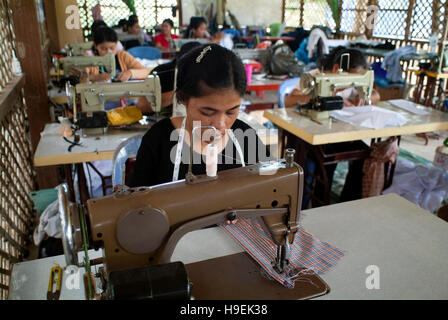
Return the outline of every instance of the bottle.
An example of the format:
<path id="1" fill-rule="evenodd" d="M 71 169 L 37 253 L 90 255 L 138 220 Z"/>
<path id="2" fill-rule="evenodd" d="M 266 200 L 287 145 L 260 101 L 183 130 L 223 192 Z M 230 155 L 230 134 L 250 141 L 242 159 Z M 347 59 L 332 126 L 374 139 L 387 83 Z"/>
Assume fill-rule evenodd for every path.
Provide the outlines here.
<path id="1" fill-rule="evenodd" d="M 436 151 L 435 157 L 433 163 L 434 165 L 441 168 L 445 170 L 448 170 L 448 138 L 446 138 L 442 146 L 438 147 Z"/>
<path id="2" fill-rule="evenodd" d="M 429 53 L 436 53 L 437 49 L 438 40 L 438 36 L 436 32 L 433 32 L 433 33 L 429 39 Z"/>
<path id="3" fill-rule="evenodd" d="M 21 65 L 15 54 L 15 51 L 13 51 L 12 67 L 12 71 L 14 75 L 21 75 L 22 73 Z"/>

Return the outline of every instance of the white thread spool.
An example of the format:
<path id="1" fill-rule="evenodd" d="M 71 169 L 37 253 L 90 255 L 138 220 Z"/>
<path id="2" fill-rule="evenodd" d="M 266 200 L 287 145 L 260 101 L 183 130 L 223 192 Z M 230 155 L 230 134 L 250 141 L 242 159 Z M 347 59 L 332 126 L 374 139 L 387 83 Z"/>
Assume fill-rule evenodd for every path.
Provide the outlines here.
<path id="1" fill-rule="evenodd" d="M 208 177 L 216 177 L 217 175 L 218 161 L 218 149 L 216 144 L 212 143 L 207 145 L 206 150 L 206 173 Z"/>

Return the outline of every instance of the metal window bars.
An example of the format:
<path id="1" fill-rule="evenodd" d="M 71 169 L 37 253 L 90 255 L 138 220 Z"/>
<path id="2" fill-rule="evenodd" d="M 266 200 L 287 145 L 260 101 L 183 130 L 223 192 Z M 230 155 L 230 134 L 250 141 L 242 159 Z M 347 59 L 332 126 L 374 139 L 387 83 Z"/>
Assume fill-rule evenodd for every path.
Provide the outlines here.
<path id="1" fill-rule="evenodd" d="M 0 299 L 6 299 L 8 294 L 12 264 L 21 261 L 27 250 L 27 243 L 31 236 L 33 220 L 33 205 L 30 194 L 34 186 L 33 152 L 29 135 L 27 112 L 23 92 L 24 81 L 23 77 L 13 75 L 12 70 L 14 43 L 14 37 L 9 0 L 0 0 Z"/>

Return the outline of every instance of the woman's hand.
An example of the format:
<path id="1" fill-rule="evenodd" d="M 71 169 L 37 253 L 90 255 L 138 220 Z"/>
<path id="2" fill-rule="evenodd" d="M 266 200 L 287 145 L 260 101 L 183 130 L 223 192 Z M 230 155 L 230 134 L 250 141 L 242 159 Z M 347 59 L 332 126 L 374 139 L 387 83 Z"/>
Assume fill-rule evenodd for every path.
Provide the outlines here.
<path id="1" fill-rule="evenodd" d="M 121 82 L 126 82 L 130 80 L 132 77 L 132 72 L 128 70 L 123 72 L 122 72 L 118 75 L 116 79 L 119 80 L 123 81 Z"/>
<path id="2" fill-rule="evenodd" d="M 106 82 L 110 80 L 111 80 L 111 75 L 108 73 L 102 73 L 95 75 L 91 75 L 90 77 L 90 81 L 95 82 Z"/>

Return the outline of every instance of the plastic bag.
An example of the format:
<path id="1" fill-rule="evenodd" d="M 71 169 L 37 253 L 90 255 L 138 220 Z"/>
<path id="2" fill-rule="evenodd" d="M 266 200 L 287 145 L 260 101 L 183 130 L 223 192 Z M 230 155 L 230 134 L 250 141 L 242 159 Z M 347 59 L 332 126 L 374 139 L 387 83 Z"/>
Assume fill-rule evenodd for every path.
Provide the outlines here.
<path id="1" fill-rule="evenodd" d="M 270 69 L 270 73 L 273 75 L 284 75 L 286 74 L 291 77 L 296 77 L 300 76 L 303 72 L 305 65 L 299 61 L 287 44 L 281 43 L 282 44 L 277 44 L 269 48 L 270 56 L 270 61 L 269 65 Z"/>
<path id="2" fill-rule="evenodd" d="M 107 111 L 107 115 L 109 126 L 119 126 L 131 124 L 135 123 L 141 120 L 143 117 L 141 110 L 134 106 L 130 106 L 128 107 L 124 107 L 111 110 Z"/>

